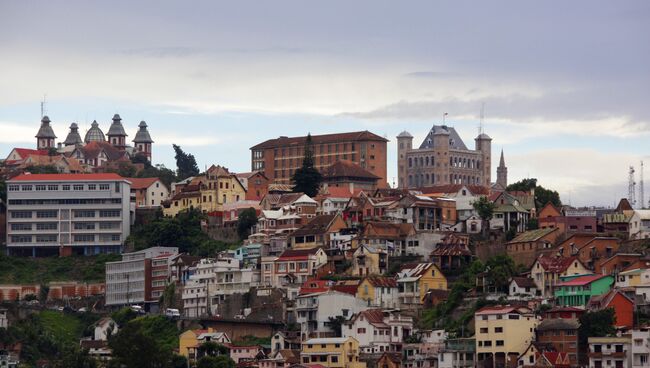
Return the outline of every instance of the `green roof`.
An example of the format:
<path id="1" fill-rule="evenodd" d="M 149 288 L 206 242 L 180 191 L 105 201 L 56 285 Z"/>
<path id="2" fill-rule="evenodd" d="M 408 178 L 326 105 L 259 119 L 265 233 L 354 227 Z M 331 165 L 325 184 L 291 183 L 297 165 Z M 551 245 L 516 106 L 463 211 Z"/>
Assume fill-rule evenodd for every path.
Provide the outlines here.
<path id="1" fill-rule="evenodd" d="M 510 242 L 511 243 L 529 242 L 536 241 L 558 229 L 554 228 L 546 228 L 544 229 L 539 229 L 527 231 L 519 235 Z"/>

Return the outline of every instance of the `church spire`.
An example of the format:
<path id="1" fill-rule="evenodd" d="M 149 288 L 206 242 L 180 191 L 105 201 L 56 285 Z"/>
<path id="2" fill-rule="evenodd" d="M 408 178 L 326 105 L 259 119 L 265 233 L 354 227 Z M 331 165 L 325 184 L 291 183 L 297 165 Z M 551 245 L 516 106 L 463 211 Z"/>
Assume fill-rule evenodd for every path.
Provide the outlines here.
<path id="1" fill-rule="evenodd" d="M 505 167 L 505 163 L 503 149 L 501 151 L 500 162 L 499 167 Z"/>
<path id="2" fill-rule="evenodd" d="M 497 168 L 497 179 L 496 184 L 501 187 L 505 190 L 507 186 L 508 181 L 507 176 L 507 168 L 505 164 L 503 149 L 501 151 L 500 162 L 498 167 Z"/>

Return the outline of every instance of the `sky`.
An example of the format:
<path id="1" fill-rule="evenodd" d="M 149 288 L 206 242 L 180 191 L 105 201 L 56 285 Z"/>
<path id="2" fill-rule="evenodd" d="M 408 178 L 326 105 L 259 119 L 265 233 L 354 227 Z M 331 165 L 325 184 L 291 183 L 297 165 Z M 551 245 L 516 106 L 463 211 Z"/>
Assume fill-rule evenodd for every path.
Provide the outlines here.
<path id="1" fill-rule="evenodd" d="M 469 148 L 478 132 L 481 109 L 484 105 L 483 130 L 493 138 L 493 168 L 497 167 L 499 152 L 503 148 L 511 182 L 533 176 L 541 185 L 560 191 L 562 202 L 577 206 L 592 205 L 615 206 L 619 198 L 627 196 L 629 165 L 650 164 L 650 1 L 488 1 L 280 1 L 122 1 L 100 2 L 76 1 L 0 1 L 0 157 L 8 154 L 12 147 L 33 147 L 40 120 L 40 102 L 45 99 L 45 110 L 59 139 L 64 140 L 71 122 L 78 122 L 82 135 L 95 119 L 106 132 L 114 113 L 119 113 L 131 140 L 141 119 L 146 121 L 154 141 L 153 161 L 174 168 L 172 142 L 195 155 L 200 167 L 218 163 L 236 172 L 250 171 L 250 147 L 271 137 L 367 130 L 389 139 L 388 180 L 392 184 L 397 172 L 395 136 L 405 129 L 420 143 L 433 124 L 441 124 L 443 113 L 448 113 L 446 123 L 456 128 Z"/>

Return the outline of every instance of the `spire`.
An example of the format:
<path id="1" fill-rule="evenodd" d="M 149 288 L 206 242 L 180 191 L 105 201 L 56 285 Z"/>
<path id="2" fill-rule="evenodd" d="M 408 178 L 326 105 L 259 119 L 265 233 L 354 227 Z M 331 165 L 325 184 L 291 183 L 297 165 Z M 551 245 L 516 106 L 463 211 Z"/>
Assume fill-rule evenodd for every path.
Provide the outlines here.
<path id="1" fill-rule="evenodd" d="M 501 151 L 500 162 L 499 167 L 505 167 L 505 163 L 503 149 Z"/>
<path id="2" fill-rule="evenodd" d="M 67 146 L 74 145 L 83 144 L 83 142 L 78 131 L 78 126 L 76 123 L 72 123 L 70 127 L 70 131 L 67 136 L 64 142 L 64 145 Z"/>
<path id="3" fill-rule="evenodd" d="M 500 162 L 499 166 L 497 168 L 497 182 L 496 180 L 497 185 L 501 187 L 504 191 L 506 189 L 508 181 L 507 176 L 508 176 L 508 172 L 507 168 L 505 164 L 503 149 L 501 151 Z"/>
<path id="4" fill-rule="evenodd" d="M 50 122 L 51 122 L 48 116 L 47 115 L 43 117 L 41 121 L 41 125 L 37 134 L 35 137 L 37 138 L 41 138 L 52 139 L 56 138 L 55 134 L 51 126 L 50 127 Z"/>

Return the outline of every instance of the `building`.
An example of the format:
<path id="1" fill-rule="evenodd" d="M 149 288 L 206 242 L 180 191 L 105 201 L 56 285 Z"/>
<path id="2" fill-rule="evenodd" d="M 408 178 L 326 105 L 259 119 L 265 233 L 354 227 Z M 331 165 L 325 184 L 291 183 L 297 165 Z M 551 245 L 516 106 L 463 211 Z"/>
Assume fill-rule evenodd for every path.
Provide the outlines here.
<path id="1" fill-rule="evenodd" d="M 474 338 L 462 338 L 450 339 L 451 338 L 445 340 L 444 348 L 441 349 L 438 355 L 438 368 L 471 368 L 475 367 L 475 362 L 476 344 Z"/>
<path id="2" fill-rule="evenodd" d="M 478 367 L 517 367 L 518 357 L 523 354 L 534 339 L 534 330 L 538 324 L 538 320 L 530 309 L 524 307 L 504 306 L 487 306 L 475 312 L 475 332 L 477 359 Z"/>
<path id="3" fill-rule="evenodd" d="M 343 325 L 342 330 L 343 337 L 351 337 L 355 339 L 359 342 L 361 353 L 368 353 L 398 352 L 402 350 L 402 346 L 405 340 L 411 336 L 413 329 L 413 318 L 402 315 L 398 312 L 385 311 L 381 309 L 369 309 L 361 312 L 354 315 Z"/>
<path id="4" fill-rule="evenodd" d="M 269 186 L 269 180 L 262 172 L 258 171 L 253 171 L 255 172 L 239 173 L 235 174 L 236 176 L 244 187 L 246 191 L 246 200 L 253 200 L 259 202 L 264 196 L 268 194 Z"/>
<path id="5" fill-rule="evenodd" d="M 359 312 L 367 308 L 365 303 L 353 295 L 333 290 L 328 291 L 301 295 L 296 298 L 295 306 L 296 316 L 296 321 L 301 327 L 301 334 L 302 340 L 318 337 L 332 337 L 337 336 L 335 332 L 330 326 L 330 317 L 343 316 L 346 320 L 354 314 Z"/>
<path id="6" fill-rule="evenodd" d="M 506 244 L 506 252 L 515 262 L 515 264 L 521 264 L 527 267 L 531 266 L 541 254 L 550 252 L 556 241 L 561 233 L 558 228 L 546 228 L 526 231 L 520 234 Z"/>
<path id="7" fill-rule="evenodd" d="M 493 217 L 490 221 L 490 229 L 495 230 L 500 230 L 505 233 L 514 228 L 517 234 L 526 231 L 527 225 L 531 212 L 523 206 L 517 197 L 507 192 L 498 192 L 489 197 L 496 206 Z"/>
<path id="8" fill-rule="evenodd" d="M 131 192 L 132 198 L 135 197 L 136 207 L 142 208 L 151 207 L 160 207 L 163 201 L 167 200 L 169 196 L 169 189 L 164 185 L 160 179 L 156 178 L 130 178 L 126 179 L 131 183 Z"/>
<path id="9" fill-rule="evenodd" d="M 441 185 L 421 188 L 419 189 L 425 196 L 432 197 L 443 197 L 454 200 L 456 208 L 457 218 L 460 221 L 465 221 L 477 214 L 472 204 L 483 196 L 488 196 L 490 193 L 489 188 L 484 186 L 476 185 L 448 184 L 450 185 Z"/>
<path id="10" fill-rule="evenodd" d="M 542 292 L 538 293 L 537 286 L 531 278 L 523 277 L 513 277 L 509 285 L 509 296 L 513 298 L 522 298 L 529 299 L 540 295 Z"/>
<path id="11" fill-rule="evenodd" d="M 504 157 L 503 150 L 501 150 L 500 161 L 499 165 L 497 168 L 497 174 L 496 187 L 502 190 L 506 190 L 506 189 L 508 185 L 508 171 L 506 166 Z"/>
<path id="12" fill-rule="evenodd" d="M 198 349 L 204 342 L 212 342 L 223 345 L 231 344 L 231 339 L 225 332 L 218 332 L 211 328 L 206 329 L 188 330 L 179 335 L 179 354 L 187 358 L 191 362 L 195 361 L 199 358 L 197 355 Z"/>
<path id="13" fill-rule="evenodd" d="M 647 367 L 650 363 L 650 329 L 646 328 L 632 330 L 632 351 L 631 349 L 632 357 L 632 368 L 638 368 Z"/>
<path id="14" fill-rule="evenodd" d="M 330 166 L 326 168 L 323 174 L 323 188 L 336 187 L 345 188 L 352 192 L 362 190 L 370 192 L 375 190 L 378 186 L 378 181 L 383 180 L 381 178 L 357 164 L 347 160 L 338 160 Z"/>
<path id="15" fill-rule="evenodd" d="M 328 247 L 332 236 L 347 228 L 347 224 L 340 214 L 329 214 L 327 215 L 317 215 L 290 234 L 290 238 L 291 248 L 303 248 Z"/>
<path id="16" fill-rule="evenodd" d="M 469 150 L 454 128 L 443 125 L 434 125 L 418 148 L 413 148 L 413 136 L 405 131 L 397 135 L 398 153 L 398 188 L 416 188 L 437 185 L 457 184 L 491 186 L 491 138 L 483 132 L 475 138 L 475 150 Z"/>
<path id="17" fill-rule="evenodd" d="M 551 345 L 554 351 L 560 352 L 568 354 L 570 365 L 574 367 L 578 366 L 579 347 L 578 346 L 578 330 L 580 326 L 579 319 L 553 318 L 551 319 L 545 319 L 540 322 L 536 329 L 536 340 L 538 344 L 544 346 Z"/>
<path id="18" fill-rule="evenodd" d="M 634 210 L 629 223 L 629 239 L 650 239 L 650 210 Z"/>
<path id="19" fill-rule="evenodd" d="M 591 274 L 591 271 L 586 268 L 576 256 L 564 257 L 540 256 L 535 262 L 530 269 L 531 276 L 542 296 L 547 297 L 552 297 L 555 286 L 561 282 L 561 277 L 566 276 L 574 276 Z"/>
<path id="20" fill-rule="evenodd" d="M 631 329 L 634 324 L 634 319 L 635 305 L 634 301 L 627 296 L 619 289 L 613 289 L 601 295 L 598 295 L 591 297 L 586 306 L 588 310 L 595 311 L 611 308 L 614 310 L 616 322 L 615 327 L 620 328 Z"/>
<path id="21" fill-rule="evenodd" d="M 614 278 L 609 275 L 587 275 L 582 276 L 562 278 L 566 280 L 556 284 L 554 294 L 556 305 L 561 306 L 586 306 L 592 296 L 599 296 L 608 292 L 611 288 L 614 282 Z"/>
<path id="22" fill-rule="evenodd" d="M 387 139 L 367 131 L 321 135 L 311 135 L 314 161 L 314 166 L 323 173 L 330 166 L 340 160 L 348 160 L 380 178 L 377 186 L 383 188 L 387 186 Z M 251 163 L 253 171 L 262 171 L 266 177 L 274 183 L 289 184 L 296 169 L 302 166 L 306 141 L 306 137 L 290 137 L 282 136 L 275 139 L 271 139 L 251 147 Z"/>
<path id="23" fill-rule="evenodd" d="M 421 263 L 417 264 L 405 264 L 396 275 L 399 293 L 399 302 L 402 309 L 409 310 L 417 310 L 422 306 L 425 295 L 430 289 L 443 290 L 447 290 L 447 279 L 437 266 L 432 263 Z"/>
<path id="24" fill-rule="evenodd" d="M 0 328 L 8 329 L 8 326 L 7 309 L 3 308 L 0 308 Z"/>
<path id="25" fill-rule="evenodd" d="M 399 308 L 399 298 L 397 281 L 393 278 L 381 276 L 368 276 L 362 280 L 358 287 L 356 295 L 357 298 L 365 301 L 369 307 L 390 308 Z"/>
<path id="26" fill-rule="evenodd" d="M 105 263 L 106 277 L 106 306 L 112 307 L 137 304 L 144 304 L 148 310 L 150 304 L 156 304 L 171 279 L 171 259 L 178 254 L 178 248 L 172 247 L 153 247 L 144 250 L 131 253 L 123 253 L 121 261 L 109 262 Z"/>
<path id="27" fill-rule="evenodd" d="M 588 342 L 589 346 L 589 350 L 588 354 L 589 358 L 589 368 L 605 368 L 609 367 L 618 368 L 631 368 L 631 340 L 629 334 L 628 336 L 614 337 L 589 337 Z"/>
<path id="28" fill-rule="evenodd" d="M 289 249 L 284 251 L 280 256 L 276 257 L 272 256 L 262 257 L 261 266 L 261 279 L 262 285 L 276 287 L 280 287 L 284 285 L 299 283 L 303 283 L 316 274 L 316 270 L 327 263 L 327 256 L 322 248 L 310 248 L 308 249 Z"/>
<path id="29" fill-rule="evenodd" d="M 388 255 L 385 250 L 376 248 L 361 243 L 353 253 L 352 258 L 352 275 L 362 277 L 370 275 L 382 275 L 387 271 L 388 265 Z"/>
<path id="30" fill-rule="evenodd" d="M 130 199 L 130 182 L 116 174 L 24 174 L 7 181 L 7 250 L 9 254 L 35 256 L 72 253 L 88 255 L 104 253 L 119 253 L 124 242 L 130 233 L 131 216 Z"/>
<path id="31" fill-rule="evenodd" d="M 349 337 L 347 338 L 318 338 L 310 339 L 302 343 L 301 352 L 301 362 L 304 364 L 317 364 L 324 367 L 331 368 L 365 368 L 366 364 L 359 361 L 359 342 L 353 338 Z"/>

